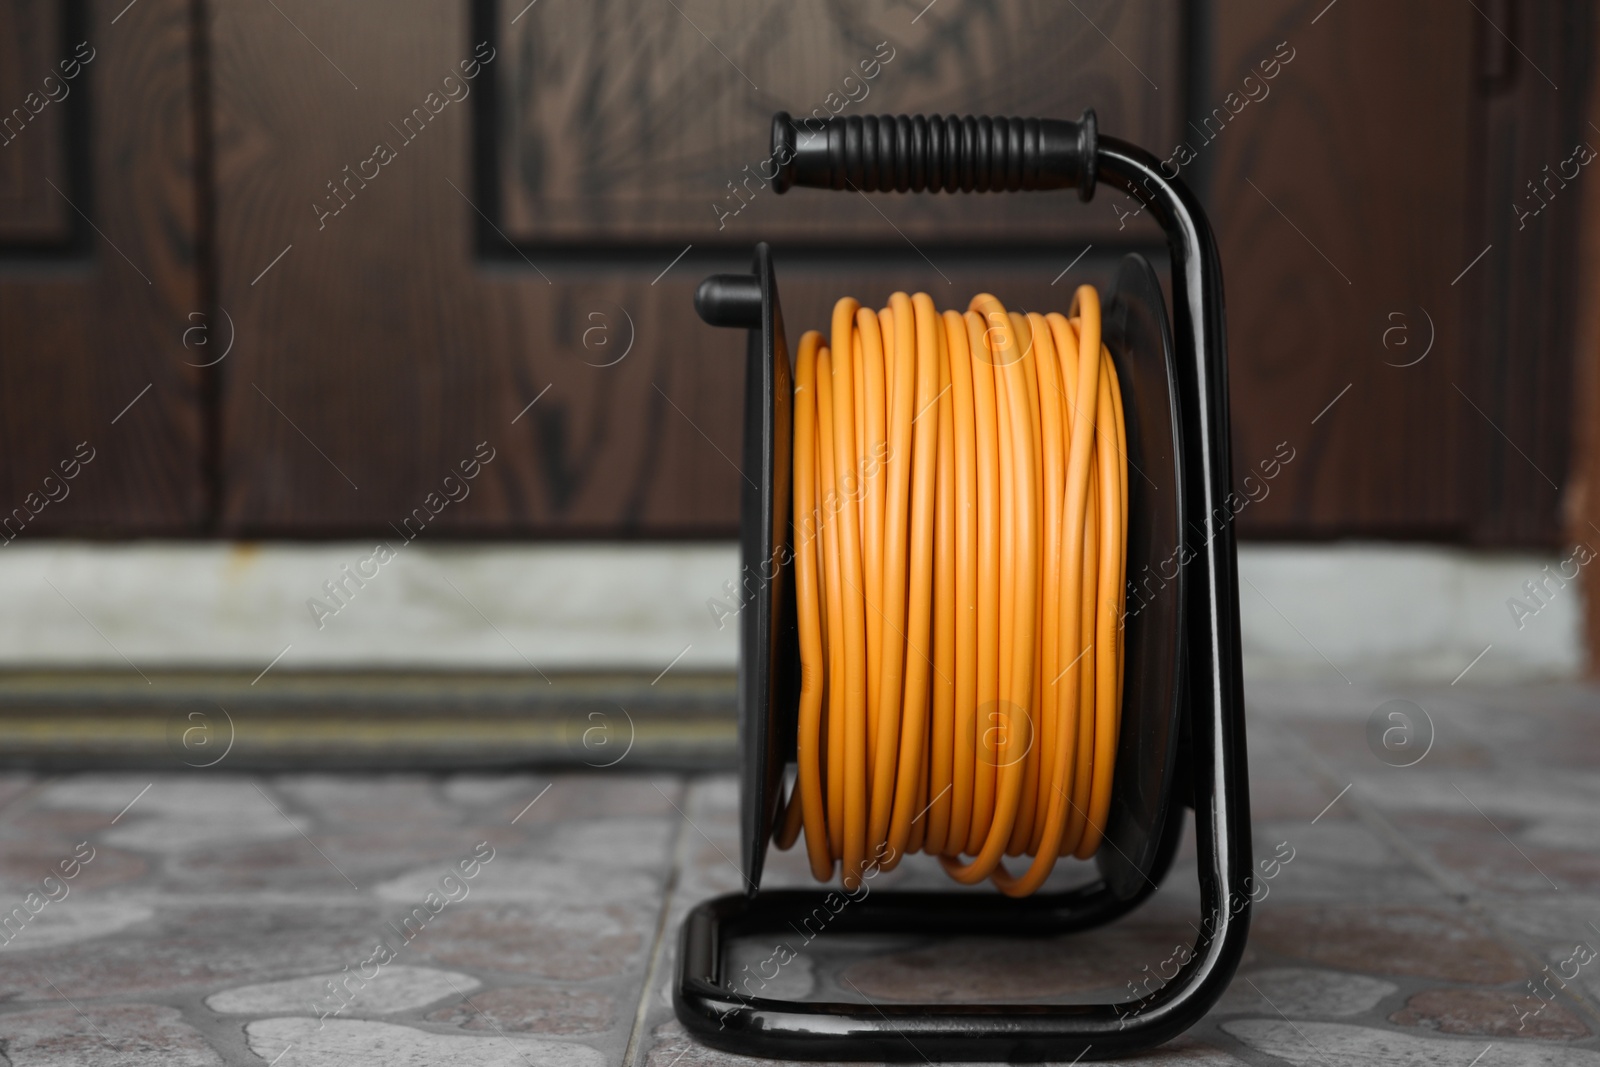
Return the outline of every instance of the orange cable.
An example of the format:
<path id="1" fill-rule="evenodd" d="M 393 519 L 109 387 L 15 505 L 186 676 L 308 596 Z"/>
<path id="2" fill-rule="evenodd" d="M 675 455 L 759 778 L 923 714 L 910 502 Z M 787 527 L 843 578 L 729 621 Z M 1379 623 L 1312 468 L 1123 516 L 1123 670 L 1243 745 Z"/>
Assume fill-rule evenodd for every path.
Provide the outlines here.
<path id="1" fill-rule="evenodd" d="M 1012 314 L 989 293 L 974 298 L 965 312 L 938 312 L 928 295 L 896 293 L 877 311 L 846 297 L 835 304 L 830 345 L 814 330 L 802 336 L 796 357 L 793 453 L 794 574 L 802 671 L 797 725 L 796 778 L 774 840 L 786 849 L 803 833 L 812 874 L 825 882 L 840 867 L 845 888 L 856 889 L 868 863 L 890 868 L 909 850 L 937 855 L 949 876 L 968 885 L 987 879 L 1010 896 L 1030 895 L 1044 883 L 1060 856 L 1091 857 L 1101 845 L 1109 812 L 1121 714 L 1127 510 L 1126 431 L 1119 380 L 1102 338 L 1099 296 L 1091 286 L 1079 286 L 1068 315 Z M 1021 873 L 1008 871 L 1005 858 L 1033 857 Z"/>

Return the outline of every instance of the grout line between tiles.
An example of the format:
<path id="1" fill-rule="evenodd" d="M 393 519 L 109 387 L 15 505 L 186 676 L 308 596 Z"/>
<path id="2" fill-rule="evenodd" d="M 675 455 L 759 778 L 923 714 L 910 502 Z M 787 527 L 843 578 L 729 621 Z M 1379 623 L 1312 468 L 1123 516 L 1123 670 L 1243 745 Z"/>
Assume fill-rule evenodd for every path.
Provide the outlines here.
<path id="1" fill-rule="evenodd" d="M 668 938 L 668 926 L 672 912 L 672 905 L 686 857 L 688 818 L 681 815 L 673 842 L 667 877 L 662 890 L 662 898 L 648 965 L 641 990 L 631 1034 L 623 1055 L 621 1067 L 633 1067 L 640 1055 L 641 1041 L 649 1016 L 651 1001 Z M 685 777 L 679 779 L 679 799 L 686 808 L 692 779 Z"/>

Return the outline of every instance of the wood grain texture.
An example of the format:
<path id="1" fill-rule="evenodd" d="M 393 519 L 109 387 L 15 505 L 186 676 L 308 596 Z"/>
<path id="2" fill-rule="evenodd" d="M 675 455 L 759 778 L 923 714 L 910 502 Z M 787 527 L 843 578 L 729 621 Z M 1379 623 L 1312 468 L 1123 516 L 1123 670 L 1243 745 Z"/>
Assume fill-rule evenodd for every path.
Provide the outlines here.
<path id="1" fill-rule="evenodd" d="M 51 533 L 136 535 L 201 532 L 205 518 L 199 425 L 199 374 L 183 344 L 190 313 L 204 310 L 198 285 L 191 10 L 187 0 L 142 0 L 111 25 L 124 3 L 91 3 L 85 35 L 96 55 L 74 90 L 87 93 L 94 132 L 83 196 L 68 207 L 93 221 L 92 242 L 77 260 L 10 258 L 0 275 L 0 336 L 5 339 L 0 371 L 0 512 L 20 522 L 23 536 Z M 95 453 L 56 503 L 40 503 L 50 488 L 43 480 L 73 458 L 82 441 Z M 25 138 L 47 132 L 30 128 Z"/>
<path id="2" fill-rule="evenodd" d="M 1600 493 L 1596 487 L 1600 477 L 1600 302 L 1588 298 L 1577 302 L 1573 339 L 1572 440 L 1569 487 L 1564 499 L 1564 527 L 1570 541 L 1600 553 Z M 1579 204 L 1575 281 L 1579 293 L 1600 292 L 1600 182 L 1585 182 L 1576 191 Z M 1591 565 L 1584 568 L 1582 584 L 1589 676 L 1600 677 L 1600 569 Z M 1600 64 L 1592 64 L 1587 80 L 1578 83 L 1589 114 L 1600 114 Z M 1600 20 L 1596 20 L 1587 30 L 1591 57 L 1600 55 Z"/>
<path id="3" fill-rule="evenodd" d="M 1570 208 L 1557 201 L 1539 238 L 1507 233 L 1506 190 L 1572 132 L 1575 104 L 1546 100 L 1527 65 L 1548 63 L 1558 82 L 1590 61 L 1570 3 L 1507 21 L 1527 53 L 1486 76 L 1491 17 L 1469 5 L 1221 1 L 1209 6 L 1196 86 L 1179 52 L 1185 15 L 1170 3 L 895 5 L 870 13 L 839 2 L 548 5 L 499 1 L 493 61 L 473 80 L 472 4 L 404 0 L 379 16 L 302 1 L 216 0 L 214 14 L 220 301 L 238 329 L 237 351 L 221 368 L 221 528 L 239 536 L 381 534 L 410 514 L 484 441 L 497 452 L 467 501 L 443 508 L 428 529 L 458 536 L 726 536 L 735 524 L 742 339 L 694 320 L 689 297 L 700 275 L 759 238 L 775 242 L 789 325 L 822 324 L 832 296 L 918 286 L 1050 301 L 1049 279 L 1085 244 L 1099 257 L 1156 234 L 1147 217 L 1122 227 L 1120 199 L 1105 191 L 1087 208 L 1066 197 L 900 197 L 755 190 L 737 215 L 720 217 L 711 204 L 763 154 L 772 110 L 810 111 L 887 41 L 895 51 L 848 113 L 925 112 L 1072 114 L 1093 103 L 1105 129 L 1174 156 L 1208 203 L 1221 245 L 1228 292 L 1235 464 L 1238 476 L 1292 447 L 1296 455 L 1270 493 L 1239 516 L 1247 537 L 1399 537 L 1488 544 L 1547 544 L 1553 539 L 1570 425 L 1560 400 L 1570 378 Z M 478 175 L 472 123 L 493 79 L 497 169 Z"/>
<path id="4" fill-rule="evenodd" d="M 708 268 L 694 254 L 661 276 L 678 250 L 652 250 L 600 266 L 542 264 L 537 252 L 484 263 L 474 251 L 469 110 L 449 103 L 408 141 L 403 120 L 472 51 L 465 6 L 408 1 L 375 20 L 333 7 L 279 0 L 283 13 L 247 0 L 221 0 L 214 23 L 217 111 L 220 298 L 239 330 L 236 352 L 223 366 L 223 528 L 234 535 L 262 536 L 383 535 L 421 505 L 482 441 L 496 451 L 466 500 L 440 509 L 428 532 L 464 536 L 729 536 L 736 528 L 743 336 L 703 326 L 692 313 L 692 290 Z M 895 250 L 901 265 L 890 271 L 842 260 L 823 270 L 783 269 L 780 277 L 790 328 L 826 324 L 828 303 L 847 292 L 884 295 L 897 285 L 938 287 L 966 298 L 984 287 L 1044 306 L 1067 305 L 1069 279 L 1049 288 L 1077 247 L 1027 269 L 962 269 L 938 250 L 932 267 L 880 221 L 872 240 Z M 392 145 L 395 157 L 364 183 L 348 179 L 380 142 Z M 800 208 L 816 214 L 841 198 L 819 193 Z M 345 201 L 335 215 L 327 183 L 338 179 Z"/>
<path id="5" fill-rule="evenodd" d="M 1231 93 L 1256 92 L 1245 80 L 1284 47 L 1293 52 L 1261 100 L 1249 104 L 1202 148 L 1196 163 L 1220 242 L 1227 291 L 1235 479 L 1287 443 L 1297 454 L 1269 496 L 1240 513 L 1240 530 L 1245 536 L 1293 538 L 1359 536 L 1461 539 L 1471 527 L 1470 477 L 1461 449 L 1464 421 L 1477 418 L 1453 385 L 1470 380 L 1466 289 L 1451 283 L 1481 249 L 1464 224 L 1476 211 L 1467 191 L 1473 155 L 1477 15 L 1469 5 L 1438 2 L 1398 5 L 1365 0 L 1263 4 L 1247 0 L 1218 0 L 1215 11 L 1213 76 L 1204 115 Z"/>
<path id="6" fill-rule="evenodd" d="M 871 241 L 897 239 L 891 225 L 915 238 L 1039 241 L 1126 234 L 1108 202 L 1079 206 L 1074 192 L 981 198 L 981 210 L 962 198 L 897 196 L 835 197 L 823 212 L 764 188 L 757 169 L 766 162 L 773 112 L 805 116 L 917 113 L 1074 117 L 1094 106 L 1103 131 L 1142 144 L 1167 143 L 1181 124 L 1180 12 L 1173 0 L 1086 0 L 1073 4 L 1025 0 L 992 0 L 988 3 L 859 5 L 837 0 L 682 0 L 674 5 L 602 0 L 577 7 L 497 0 L 504 59 L 495 69 L 499 123 L 497 138 L 502 228 L 519 242 L 767 240 Z M 1142 219 L 1137 236 L 1148 239 L 1157 232 Z"/>
<path id="7" fill-rule="evenodd" d="M 64 5 L 57 0 L 13 0 L 0 8 L 0 246 L 64 242 L 71 238 L 70 208 L 51 188 L 49 182 L 65 188 L 67 182 L 66 103 L 76 85 L 62 82 L 56 63 L 71 59 L 72 45 L 65 41 Z"/>
<path id="8" fill-rule="evenodd" d="M 1479 24 L 1481 45 L 1495 74 L 1486 80 L 1474 158 L 1482 162 L 1472 175 L 1481 210 L 1471 227 L 1492 250 L 1460 286 L 1467 287 L 1470 316 L 1469 380 L 1460 383 L 1473 399 L 1462 441 L 1470 473 L 1464 488 L 1471 502 L 1470 540 L 1485 544 L 1554 547 L 1564 535 L 1563 506 L 1571 492 L 1572 424 L 1567 398 L 1572 394 L 1578 319 L 1593 302 L 1594 288 L 1580 283 L 1577 245 L 1582 223 L 1582 189 L 1600 182 L 1600 132 L 1589 121 L 1595 114 L 1584 92 L 1593 75 L 1593 5 L 1522 2 L 1506 6 L 1506 40 L 1483 18 Z M 1589 153 L 1594 161 L 1580 166 L 1574 151 Z M 1600 534 L 1590 530 L 1587 536 L 1600 550 Z"/>

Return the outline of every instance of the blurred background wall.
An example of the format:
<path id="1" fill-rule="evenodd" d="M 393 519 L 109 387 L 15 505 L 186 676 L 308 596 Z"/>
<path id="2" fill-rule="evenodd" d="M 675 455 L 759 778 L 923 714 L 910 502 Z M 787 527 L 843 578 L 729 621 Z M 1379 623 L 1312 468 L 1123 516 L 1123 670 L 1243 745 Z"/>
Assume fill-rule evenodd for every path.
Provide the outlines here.
<path id="1" fill-rule="evenodd" d="M 916 198 L 772 191 L 766 182 L 771 116 L 913 112 L 1099 117 L 1101 129 L 1163 156 L 1205 200 L 1222 247 L 1228 306 L 1233 430 L 1247 652 L 1253 674 L 1437 679 L 1572 676 L 1585 668 L 1584 593 L 1600 538 L 1592 471 L 1597 315 L 1595 14 L 1579 0 L 1392 3 L 1127 0 L 838 2 L 407 0 L 377 6 L 284 0 L 10 0 L 0 11 L 0 570 L 0 745 L 12 753 L 114 759 L 173 746 L 195 714 L 246 717 L 283 749 L 323 728 L 321 745 L 435 755 L 482 717 L 477 753 L 538 719 L 549 751 L 637 709 L 690 723 L 703 749 L 729 740 L 743 340 L 697 322 L 690 294 L 708 270 L 743 268 L 757 239 L 774 243 L 790 335 L 825 324 L 834 298 L 924 289 L 951 306 L 987 289 L 1015 308 L 1064 309 L 1078 281 L 1103 283 L 1129 250 L 1165 263 L 1159 229 L 1118 193 Z M 400 741 L 396 724 L 443 713 L 456 727 Z"/>

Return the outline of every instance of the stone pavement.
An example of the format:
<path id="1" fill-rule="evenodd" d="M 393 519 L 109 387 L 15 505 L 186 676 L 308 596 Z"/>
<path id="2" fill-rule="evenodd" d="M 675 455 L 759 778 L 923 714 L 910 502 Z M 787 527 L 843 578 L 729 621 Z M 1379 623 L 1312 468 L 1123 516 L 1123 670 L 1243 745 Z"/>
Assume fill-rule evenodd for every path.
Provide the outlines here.
<path id="1" fill-rule="evenodd" d="M 0 917 L 0 1064 L 549 1065 L 553 1067 L 724 1067 L 739 1059 L 692 1044 L 672 1017 L 668 992 L 678 920 L 696 900 L 739 889 L 734 779 L 631 772 L 624 764 L 602 772 L 494 776 L 139 774 L 0 776 Z M 1293 856 L 1271 872 L 1240 975 L 1213 1014 L 1150 1063 L 1477 1066 L 1600 1063 L 1600 693 L 1578 686 L 1404 689 L 1280 683 L 1250 687 L 1251 773 L 1257 859 Z M 1055 942 L 817 941 L 772 980 L 771 993 L 834 999 L 1110 999 L 1192 942 L 1197 908 L 1191 842 L 1160 894 L 1115 927 Z M 940 886 L 942 874 L 911 861 L 876 884 Z M 770 884 L 807 884 L 799 853 L 775 854 Z M 745 944 L 734 951 L 759 961 L 770 948 Z"/>

